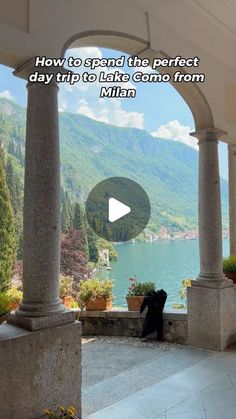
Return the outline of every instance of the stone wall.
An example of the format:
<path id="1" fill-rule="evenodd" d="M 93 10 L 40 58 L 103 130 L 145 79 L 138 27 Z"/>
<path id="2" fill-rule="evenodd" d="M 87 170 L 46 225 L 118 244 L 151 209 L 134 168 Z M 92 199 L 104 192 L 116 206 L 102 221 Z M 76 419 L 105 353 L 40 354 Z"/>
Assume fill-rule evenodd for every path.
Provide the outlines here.
<path id="1" fill-rule="evenodd" d="M 0 372 L 1 380 L 0 403 L 0 419 L 31 419 L 41 417 L 44 408 L 56 409 L 60 404 L 67 407 L 72 405 L 75 406 L 78 417 L 81 417 L 81 327 L 79 322 L 71 324 L 48 328 L 35 332 L 30 332 L 20 328 L 4 323 L 0 328 Z"/>
<path id="2" fill-rule="evenodd" d="M 121 336 L 136 337 L 140 336 L 144 317 L 140 315 L 138 311 L 132 312 L 125 309 L 113 309 L 106 311 L 86 311 L 86 310 L 79 314 L 79 318 L 82 323 L 82 331 L 83 335 L 98 335 Z M 187 314 L 186 310 L 172 310 L 164 311 L 164 340 L 183 344 L 187 343 Z"/>

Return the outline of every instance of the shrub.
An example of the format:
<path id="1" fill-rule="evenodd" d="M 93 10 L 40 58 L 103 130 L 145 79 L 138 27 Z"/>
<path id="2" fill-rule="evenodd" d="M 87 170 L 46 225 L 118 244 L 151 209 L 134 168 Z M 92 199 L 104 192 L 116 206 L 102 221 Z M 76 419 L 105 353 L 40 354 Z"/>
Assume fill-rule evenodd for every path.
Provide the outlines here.
<path id="1" fill-rule="evenodd" d="M 226 258 L 223 261 L 223 271 L 226 272 L 236 272 L 236 256 L 230 256 Z"/>
<path id="2" fill-rule="evenodd" d="M 16 309 L 19 305 L 23 297 L 23 292 L 18 290 L 16 287 L 9 288 L 6 293 L 6 296 L 9 300 L 9 311 L 16 310 Z"/>
<path id="3" fill-rule="evenodd" d="M 53 419 L 63 419 L 61 418 L 68 419 L 80 419 L 75 416 L 75 410 L 73 406 L 67 409 L 62 406 L 57 409 L 58 410 L 45 409 L 44 412 L 43 418 L 46 419 L 50 418 Z"/>
<path id="4" fill-rule="evenodd" d="M 98 297 L 110 299 L 113 299 L 113 284 L 111 280 L 87 279 L 89 280 L 80 281 L 80 287 L 78 297 L 79 304 L 82 309 L 90 300 L 94 300 Z"/>
<path id="5" fill-rule="evenodd" d="M 72 295 L 73 287 L 73 280 L 71 276 L 65 276 L 61 275 L 60 278 L 60 298 L 65 298 L 66 296 L 70 296 Z"/>
<path id="6" fill-rule="evenodd" d="M 7 297 L 6 293 L 0 293 L 0 317 L 8 313 L 9 312 L 10 300 L 8 296 Z"/>
<path id="7" fill-rule="evenodd" d="M 129 280 L 131 283 L 128 290 L 127 296 L 146 296 L 156 291 L 156 287 L 154 282 L 145 282 L 143 283 L 136 280 L 136 278 L 130 278 Z"/>
<path id="8" fill-rule="evenodd" d="M 174 303 L 172 306 L 173 309 L 183 309 L 187 308 L 187 288 L 191 286 L 191 284 L 192 280 L 189 278 L 185 278 L 187 279 L 182 280 L 182 286 L 179 291 L 180 299 L 184 302 L 180 303 Z"/>
<path id="9" fill-rule="evenodd" d="M 23 293 L 16 288 L 15 287 L 11 287 L 6 293 L 7 298 L 8 297 L 11 304 L 17 303 L 21 301 L 23 297 Z"/>

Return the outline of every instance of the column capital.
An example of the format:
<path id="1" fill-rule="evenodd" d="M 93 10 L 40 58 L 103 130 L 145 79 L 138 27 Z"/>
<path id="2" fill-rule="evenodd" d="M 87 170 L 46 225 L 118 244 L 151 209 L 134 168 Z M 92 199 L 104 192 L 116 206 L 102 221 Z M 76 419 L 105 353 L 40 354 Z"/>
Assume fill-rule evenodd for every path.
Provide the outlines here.
<path id="1" fill-rule="evenodd" d="M 218 129 L 214 127 L 210 128 L 200 130 L 193 132 L 190 133 L 190 135 L 197 138 L 198 140 L 198 145 L 199 143 L 212 142 L 216 142 L 222 137 L 227 134 L 227 132 L 220 129 Z"/>

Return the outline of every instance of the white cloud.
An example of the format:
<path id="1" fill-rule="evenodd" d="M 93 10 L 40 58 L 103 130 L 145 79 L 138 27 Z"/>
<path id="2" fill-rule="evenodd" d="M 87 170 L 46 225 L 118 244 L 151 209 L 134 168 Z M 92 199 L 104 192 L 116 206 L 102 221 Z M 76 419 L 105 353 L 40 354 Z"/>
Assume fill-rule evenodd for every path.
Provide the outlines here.
<path id="1" fill-rule="evenodd" d="M 96 74 L 97 78 L 95 82 L 90 83 L 86 83 L 81 80 L 73 85 L 73 86 L 68 83 L 63 83 L 62 88 L 63 89 L 68 92 L 73 92 L 76 88 L 82 92 L 86 92 L 90 91 L 89 94 L 98 97 L 100 93 L 100 89 L 104 86 L 107 87 L 117 85 L 117 83 L 107 82 L 99 82 L 99 76 L 101 72 L 104 72 L 106 76 L 109 74 L 113 74 L 116 70 L 123 74 L 126 73 L 120 68 L 114 67 L 110 68 L 106 67 L 97 67 L 91 71 L 91 68 L 82 65 L 78 67 L 68 67 L 72 71 L 81 75 L 85 72 Z M 80 58 L 83 64 L 86 58 L 102 58 L 102 53 L 100 49 L 96 47 L 86 47 L 73 49 L 68 50 L 65 56 L 68 59 L 70 56 L 74 58 Z M 130 81 L 124 83 L 118 83 L 121 88 L 131 89 L 135 89 L 135 85 Z"/>
<path id="2" fill-rule="evenodd" d="M 96 47 L 83 47 L 79 48 L 75 48 L 67 50 L 65 57 L 67 58 L 70 57 L 76 58 L 80 58 L 83 60 L 87 58 L 102 58 L 102 53 L 100 49 Z"/>
<path id="3" fill-rule="evenodd" d="M 184 143 L 196 149 L 198 149 L 197 140 L 193 137 L 188 134 L 194 130 L 190 128 L 190 127 L 182 125 L 178 120 L 172 120 L 167 123 L 167 124 L 159 126 L 157 130 L 151 133 L 155 137 L 167 139 L 171 139 L 175 141 L 179 141 Z"/>
<path id="4" fill-rule="evenodd" d="M 80 114 L 82 114 L 86 116 L 91 118 L 96 119 L 94 114 L 92 110 L 92 109 L 89 108 L 88 103 L 85 99 L 81 99 L 80 101 L 79 99 L 79 106 L 76 112 Z"/>
<path id="5" fill-rule="evenodd" d="M 122 109 L 121 102 L 119 99 L 102 99 L 104 100 L 99 99 L 94 107 L 88 104 L 88 102 L 84 99 L 79 99 L 79 105 L 76 112 L 94 119 L 100 121 L 122 127 L 133 127 L 142 129 L 144 125 L 144 117 L 143 113 L 135 112 L 129 112 Z"/>
<path id="6" fill-rule="evenodd" d="M 0 97 L 3 98 L 10 100 L 15 100 L 15 98 L 9 90 L 5 90 L 1 92 L 0 93 Z"/>
<path id="7" fill-rule="evenodd" d="M 120 68 L 115 68 L 99 67 L 93 70 L 92 69 L 83 66 L 75 68 L 75 67 L 69 69 L 80 74 L 84 72 L 84 71 L 97 74 L 97 80 L 92 83 L 84 83 L 80 81 L 72 86 L 68 83 L 64 83 L 60 85 L 59 107 L 61 111 L 66 110 L 84 115 L 99 121 L 112 124 L 117 126 L 143 128 L 144 124 L 144 117 L 143 113 L 137 112 L 130 112 L 123 109 L 123 102 L 118 98 L 100 98 L 100 89 L 104 86 L 108 87 L 116 85 L 113 83 L 99 83 L 98 80 L 100 71 L 104 71 L 105 75 L 112 73 L 117 70 L 123 73 L 125 72 Z M 67 51 L 65 57 L 67 58 L 71 56 L 75 58 L 81 58 L 83 61 L 87 58 L 102 58 L 102 51 L 96 47 L 85 47 L 81 48 L 71 49 Z M 126 83 L 119 83 L 119 87 L 128 89 L 135 88 L 134 84 L 130 81 Z"/>

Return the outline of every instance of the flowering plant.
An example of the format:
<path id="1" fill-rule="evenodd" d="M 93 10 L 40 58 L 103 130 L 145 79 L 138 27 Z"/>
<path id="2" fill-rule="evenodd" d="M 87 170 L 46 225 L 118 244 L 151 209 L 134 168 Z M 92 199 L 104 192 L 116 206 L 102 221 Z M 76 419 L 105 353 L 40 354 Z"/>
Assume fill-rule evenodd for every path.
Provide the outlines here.
<path id="1" fill-rule="evenodd" d="M 53 419 L 80 419 L 76 416 L 75 415 L 75 408 L 72 406 L 67 409 L 62 406 L 61 406 L 55 411 L 54 411 L 50 409 L 45 409 L 44 412 L 43 418 L 46 419 L 50 418 Z"/>
<path id="2" fill-rule="evenodd" d="M 136 277 L 132 277 L 134 278 L 129 278 L 130 283 L 131 283 L 128 289 L 127 296 L 144 296 L 148 295 L 156 290 L 155 284 L 152 282 L 147 282 L 143 283 L 138 281 Z"/>
<path id="3" fill-rule="evenodd" d="M 179 294 L 182 301 L 182 303 L 174 303 L 172 306 L 173 309 L 186 309 L 187 307 L 187 288 L 190 287 L 191 287 L 192 281 L 193 280 L 189 278 L 185 278 L 187 279 L 182 280 L 182 286 L 180 290 L 179 289 Z"/>

